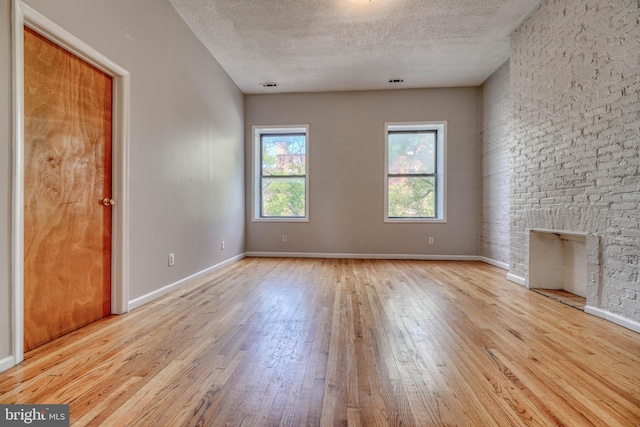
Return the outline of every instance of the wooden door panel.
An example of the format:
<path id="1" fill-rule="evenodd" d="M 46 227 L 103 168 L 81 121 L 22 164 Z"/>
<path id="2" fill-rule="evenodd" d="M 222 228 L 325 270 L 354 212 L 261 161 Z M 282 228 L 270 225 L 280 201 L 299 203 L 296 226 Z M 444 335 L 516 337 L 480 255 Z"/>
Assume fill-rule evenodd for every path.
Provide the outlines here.
<path id="1" fill-rule="evenodd" d="M 111 197 L 112 78 L 30 29 L 24 28 L 24 63 L 25 77 L 24 98 L 25 158 L 24 264 L 25 350 L 31 349 L 109 314 L 111 305 L 111 208 L 101 204 L 102 197 Z"/>

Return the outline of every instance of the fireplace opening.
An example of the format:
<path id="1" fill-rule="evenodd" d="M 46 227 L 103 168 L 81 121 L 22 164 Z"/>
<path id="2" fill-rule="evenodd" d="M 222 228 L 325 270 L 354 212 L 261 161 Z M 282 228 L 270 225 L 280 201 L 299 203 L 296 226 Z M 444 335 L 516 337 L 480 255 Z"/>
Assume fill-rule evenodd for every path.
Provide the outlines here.
<path id="1" fill-rule="evenodd" d="M 528 284 L 530 289 L 576 308 L 583 310 L 586 303 L 587 291 L 587 235 L 560 231 L 551 231 L 531 230 L 530 234 L 529 269 L 529 279 Z"/>

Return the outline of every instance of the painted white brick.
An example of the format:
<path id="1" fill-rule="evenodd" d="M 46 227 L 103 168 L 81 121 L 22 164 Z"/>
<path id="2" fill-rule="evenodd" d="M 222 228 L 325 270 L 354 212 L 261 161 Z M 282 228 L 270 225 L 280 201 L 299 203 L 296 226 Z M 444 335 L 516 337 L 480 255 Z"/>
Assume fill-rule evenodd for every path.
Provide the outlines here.
<path id="1" fill-rule="evenodd" d="M 635 321 L 640 321 L 640 167 L 640 2 L 636 0 L 543 0 L 541 5 L 512 35 L 509 81 L 509 94 L 512 104 L 510 120 L 510 233 L 509 253 L 510 273 L 522 277 L 528 276 L 528 230 L 532 228 L 554 229 L 586 233 L 599 242 L 597 251 L 588 254 L 588 277 L 597 277 L 602 289 L 587 291 L 588 304 Z"/>
<path id="2" fill-rule="evenodd" d="M 509 263 L 509 164 L 510 160 L 509 149 L 511 138 L 509 127 L 511 110 L 511 103 L 509 93 L 509 66 L 508 62 L 501 67 L 483 84 L 482 91 L 481 159 L 482 165 L 481 188 L 482 196 L 480 248 L 481 256 L 505 263 Z"/>

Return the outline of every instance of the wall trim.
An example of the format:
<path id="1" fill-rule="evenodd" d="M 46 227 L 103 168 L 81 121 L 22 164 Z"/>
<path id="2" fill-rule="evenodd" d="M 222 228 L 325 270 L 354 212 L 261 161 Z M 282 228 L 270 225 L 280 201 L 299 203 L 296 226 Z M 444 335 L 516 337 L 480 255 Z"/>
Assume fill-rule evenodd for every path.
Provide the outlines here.
<path id="1" fill-rule="evenodd" d="M 137 298 L 132 299 L 128 303 L 128 311 L 132 310 L 159 298 L 188 285 L 194 281 L 214 271 L 238 261 L 246 257 L 245 253 L 235 256 L 215 265 L 170 284 Z"/>
<path id="2" fill-rule="evenodd" d="M 24 289 L 23 285 L 24 259 L 24 221 L 23 216 L 24 196 L 23 123 L 23 89 L 24 85 L 23 72 L 23 31 L 24 19 L 19 0 L 12 0 L 12 93 L 12 149 L 13 153 L 12 164 L 13 169 L 12 174 L 11 247 L 11 282 L 12 304 L 12 355 L 13 363 L 18 364 L 23 360 L 24 346 Z M 4 364 L 8 359 L 3 359 Z"/>
<path id="3" fill-rule="evenodd" d="M 508 273 L 506 277 L 509 281 L 516 283 L 520 285 L 528 288 L 528 286 L 526 284 L 526 279 L 522 277 L 514 275 L 515 274 L 509 273 Z"/>
<path id="4" fill-rule="evenodd" d="M 251 251 L 246 253 L 246 257 L 275 257 L 298 258 L 334 258 L 357 259 L 377 259 L 400 260 L 432 260 L 455 261 L 479 261 L 479 256 L 459 255 L 434 255 L 412 254 L 370 254 L 348 253 L 315 253 L 293 252 L 265 252 Z"/>
<path id="5" fill-rule="evenodd" d="M 0 359 L 0 372 L 6 371 L 16 365 L 16 361 L 14 356 L 12 355 L 6 357 L 2 359 Z"/>
<path id="6" fill-rule="evenodd" d="M 504 262 L 481 256 L 480 258 L 479 256 L 479 261 L 498 267 L 504 270 L 509 270 L 509 264 Z"/>
<path id="7" fill-rule="evenodd" d="M 593 315 L 601 318 L 631 330 L 637 333 L 640 333 L 640 322 L 634 321 L 623 317 L 617 314 L 604 310 L 591 306 L 587 305 L 584 309 L 585 313 Z"/>

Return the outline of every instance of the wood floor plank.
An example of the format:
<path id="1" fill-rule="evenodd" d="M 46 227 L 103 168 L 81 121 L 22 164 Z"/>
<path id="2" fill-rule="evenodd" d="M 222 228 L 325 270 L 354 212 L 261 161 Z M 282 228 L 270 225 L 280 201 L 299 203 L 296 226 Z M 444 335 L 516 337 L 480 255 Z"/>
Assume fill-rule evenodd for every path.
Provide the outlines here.
<path id="1" fill-rule="evenodd" d="M 182 289 L 124 315 L 108 317 L 27 353 L 24 363 L 0 374 L 0 403 L 69 403 L 73 426 L 456 426 L 640 426 L 640 334 L 579 311 L 507 281 L 503 270 L 481 263 L 470 262 L 331 259 L 280 259 L 248 258 L 211 273 Z"/>

